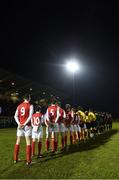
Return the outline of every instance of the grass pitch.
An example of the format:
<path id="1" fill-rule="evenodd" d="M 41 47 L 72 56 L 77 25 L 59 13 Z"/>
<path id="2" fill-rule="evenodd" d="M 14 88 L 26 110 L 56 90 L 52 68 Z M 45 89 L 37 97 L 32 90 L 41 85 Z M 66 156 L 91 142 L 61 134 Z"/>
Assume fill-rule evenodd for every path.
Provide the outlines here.
<path id="1" fill-rule="evenodd" d="M 102 134 L 94 139 L 91 139 L 85 143 L 80 143 L 79 145 L 75 145 L 69 148 L 69 151 L 63 153 L 59 151 L 59 153 L 53 156 L 50 154 L 38 160 L 35 156 L 33 160 L 37 162 L 30 167 L 31 168 L 26 167 L 25 162 L 25 142 L 24 138 L 21 143 L 19 158 L 22 160 L 18 164 L 13 164 L 13 150 L 16 139 L 16 129 L 0 129 L 0 178 L 5 179 L 62 179 L 89 179 L 87 178 L 94 179 L 119 179 L 119 123 L 117 122 L 113 124 L 113 128 L 110 132 L 106 132 Z M 43 152 L 45 155 L 45 145 L 43 140 Z"/>

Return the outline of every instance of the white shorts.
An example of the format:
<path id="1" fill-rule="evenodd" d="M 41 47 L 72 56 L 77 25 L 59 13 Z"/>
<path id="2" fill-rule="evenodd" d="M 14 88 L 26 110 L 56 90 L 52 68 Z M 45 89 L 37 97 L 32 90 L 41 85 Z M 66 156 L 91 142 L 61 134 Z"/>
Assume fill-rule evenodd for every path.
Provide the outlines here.
<path id="1" fill-rule="evenodd" d="M 80 132 L 81 132 L 81 128 L 78 124 L 77 126 L 77 131 Z"/>
<path id="2" fill-rule="evenodd" d="M 78 128 L 76 124 L 74 124 L 73 127 L 75 132 L 78 131 Z"/>
<path id="3" fill-rule="evenodd" d="M 34 139 L 38 139 L 43 138 L 43 127 L 41 125 L 36 133 L 36 130 L 35 132 L 33 127 L 32 132 L 32 138 Z"/>
<path id="4" fill-rule="evenodd" d="M 85 122 L 84 125 L 84 129 L 87 129 L 86 124 Z"/>
<path id="5" fill-rule="evenodd" d="M 50 124 L 47 128 L 46 126 L 46 138 L 48 138 L 48 134 L 54 132 L 59 132 L 59 127 L 58 123 L 55 123 L 52 127 Z"/>
<path id="6" fill-rule="evenodd" d="M 68 130 L 72 132 L 74 132 L 74 130 L 73 125 L 68 126 L 70 127 L 65 127 L 65 131 L 67 132 Z"/>
<path id="7" fill-rule="evenodd" d="M 31 136 L 32 134 L 32 127 L 31 126 L 27 126 L 27 125 L 23 128 L 19 128 L 18 126 L 17 131 L 17 136 L 26 136 L 24 137 L 28 136 Z"/>
<path id="8" fill-rule="evenodd" d="M 64 123 L 60 123 L 62 124 L 59 124 L 59 132 L 65 132 L 65 127 Z"/>

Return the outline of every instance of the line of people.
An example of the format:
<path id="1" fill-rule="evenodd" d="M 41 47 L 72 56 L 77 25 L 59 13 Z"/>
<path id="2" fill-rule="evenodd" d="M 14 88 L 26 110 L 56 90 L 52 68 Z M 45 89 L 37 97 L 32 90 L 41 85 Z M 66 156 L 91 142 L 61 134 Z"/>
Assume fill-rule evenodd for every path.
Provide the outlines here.
<path id="1" fill-rule="evenodd" d="M 49 152 L 51 143 L 52 143 L 51 150 L 52 148 L 52 152 L 57 153 L 58 147 L 58 138 L 60 134 L 61 136 L 61 150 L 63 150 L 67 149 L 68 141 L 68 137 L 69 139 L 70 145 L 77 143 L 81 141 L 85 141 L 88 139 L 100 134 L 101 133 L 105 130 L 108 130 L 112 128 L 112 119 L 111 114 L 107 113 L 87 111 L 84 112 L 79 106 L 77 109 L 72 108 L 70 104 L 66 104 L 65 109 L 61 108 L 61 105 L 59 101 L 58 101 L 54 98 L 52 98 L 51 103 L 48 107 L 46 113 L 44 114 L 41 113 L 41 107 L 38 105 L 35 106 L 35 113 L 33 113 L 33 105 L 30 104 L 30 96 L 25 94 L 24 98 L 24 102 L 19 105 L 16 110 L 14 118 L 18 125 L 17 132 L 17 138 L 16 143 L 14 149 L 14 163 L 18 163 L 18 158 L 20 146 L 21 137 L 25 135 L 26 143 L 26 164 L 29 165 L 31 164 L 31 156 L 35 156 L 35 147 L 36 141 L 37 139 L 38 149 L 38 157 L 42 157 L 41 151 L 42 149 L 43 129 L 43 125 L 47 126 L 46 127 L 46 151 Z M 32 144 L 31 141 L 31 135 L 32 137 Z"/>

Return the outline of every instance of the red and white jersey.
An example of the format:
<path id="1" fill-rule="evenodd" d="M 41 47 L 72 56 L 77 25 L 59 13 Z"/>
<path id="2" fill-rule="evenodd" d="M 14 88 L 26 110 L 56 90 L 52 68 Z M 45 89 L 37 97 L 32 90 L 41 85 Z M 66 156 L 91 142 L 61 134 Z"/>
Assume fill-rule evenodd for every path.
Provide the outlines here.
<path id="1" fill-rule="evenodd" d="M 37 112 L 33 114 L 32 117 L 31 122 L 32 126 L 36 126 L 40 127 L 42 125 L 43 121 L 43 114 L 39 112 Z"/>
<path id="2" fill-rule="evenodd" d="M 64 110 L 64 108 L 63 110 L 60 106 L 59 108 L 59 114 L 58 123 L 60 124 L 64 122 L 63 120 L 66 118 L 66 114 Z"/>
<path id="3" fill-rule="evenodd" d="M 52 105 L 48 107 L 46 114 L 46 121 L 53 123 L 57 123 L 59 116 L 59 107 L 53 104 Z"/>
<path id="4" fill-rule="evenodd" d="M 15 111 L 15 116 L 14 117 L 18 125 L 20 124 L 23 125 L 31 125 L 31 119 L 33 112 L 33 105 L 31 105 L 28 101 L 24 101 L 24 102 L 20 104 L 17 108 L 16 113 Z"/>
<path id="5" fill-rule="evenodd" d="M 74 115 L 73 111 L 67 111 L 66 114 L 66 121 L 65 119 L 66 126 L 72 124 L 72 123 L 74 119 Z"/>

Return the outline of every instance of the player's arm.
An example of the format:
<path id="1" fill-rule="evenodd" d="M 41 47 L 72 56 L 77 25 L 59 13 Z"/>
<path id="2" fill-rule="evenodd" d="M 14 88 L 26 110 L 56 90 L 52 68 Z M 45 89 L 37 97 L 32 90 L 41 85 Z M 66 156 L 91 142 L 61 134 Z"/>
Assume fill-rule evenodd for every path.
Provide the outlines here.
<path id="1" fill-rule="evenodd" d="M 49 113 L 47 108 L 47 111 L 45 115 L 45 125 L 48 126 L 49 124 Z"/>
<path id="2" fill-rule="evenodd" d="M 44 124 L 44 116 L 42 114 L 41 119 L 41 124 Z"/>
<path id="3" fill-rule="evenodd" d="M 59 109 L 61 108 L 57 107 L 57 114 L 55 122 L 56 124 L 58 120 L 60 116 L 60 114 Z"/>
<path id="4" fill-rule="evenodd" d="M 32 128 L 34 126 L 33 123 L 33 117 L 31 117 L 31 122 Z"/>
<path id="5" fill-rule="evenodd" d="M 74 121 L 74 113 L 75 112 L 71 111 L 71 123 L 75 122 Z"/>
<path id="6" fill-rule="evenodd" d="M 28 124 L 27 123 L 31 121 L 32 116 L 33 112 L 33 105 L 30 106 L 29 116 L 24 124 L 23 123 L 24 126 Z"/>
<path id="7" fill-rule="evenodd" d="M 65 124 L 66 117 L 66 113 L 63 109 L 63 121 Z"/>
<path id="8" fill-rule="evenodd" d="M 20 124 L 18 116 L 18 108 L 17 108 L 15 113 L 14 118 L 16 122 L 18 125 L 19 127 L 20 125 Z"/>

